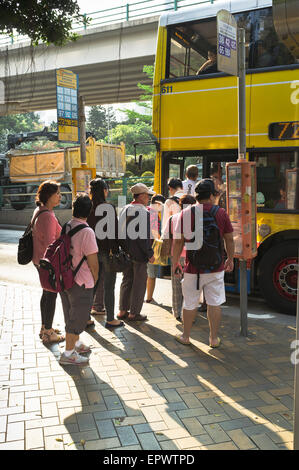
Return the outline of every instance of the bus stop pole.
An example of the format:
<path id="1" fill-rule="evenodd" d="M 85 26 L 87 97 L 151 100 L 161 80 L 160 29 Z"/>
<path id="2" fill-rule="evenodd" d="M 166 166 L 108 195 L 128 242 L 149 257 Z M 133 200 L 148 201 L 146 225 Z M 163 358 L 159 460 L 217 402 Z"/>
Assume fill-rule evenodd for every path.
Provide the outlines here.
<path id="1" fill-rule="evenodd" d="M 239 126 L 239 149 L 238 156 L 239 160 L 244 160 L 246 156 L 246 79 L 245 56 L 245 30 L 242 28 L 238 28 L 238 104 Z M 247 282 L 247 261 L 240 259 L 239 263 L 240 275 L 240 315 L 241 327 L 240 332 L 242 336 L 247 336 Z"/>
<path id="2" fill-rule="evenodd" d="M 85 104 L 83 96 L 79 96 L 79 118 L 80 138 L 80 149 L 81 161 L 81 165 L 86 165 L 86 135 L 85 120 L 86 122 L 85 113 Z"/>
<path id="3" fill-rule="evenodd" d="M 299 450 L 299 361 L 296 356 L 297 356 L 297 351 L 295 354 L 295 363 L 294 388 L 294 414 L 293 423 L 294 433 L 293 450 Z M 299 274 L 298 272 L 297 287 L 297 299 L 296 320 L 296 351 L 299 344 Z M 299 242 L 298 244 L 298 261 L 299 259 Z"/>

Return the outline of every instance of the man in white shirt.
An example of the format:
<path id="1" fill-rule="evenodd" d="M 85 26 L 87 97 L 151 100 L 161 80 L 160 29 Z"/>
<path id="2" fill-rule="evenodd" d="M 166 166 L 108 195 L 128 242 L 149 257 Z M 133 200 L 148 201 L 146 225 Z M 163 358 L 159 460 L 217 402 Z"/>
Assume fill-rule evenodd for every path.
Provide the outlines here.
<path id="1" fill-rule="evenodd" d="M 183 181 L 183 189 L 185 194 L 190 194 L 194 197 L 194 190 L 198 177 L 198 169 L 196 165 L 189 165 L 186 170 L 186 180 Z"/>
<path id="2" fill-rule="evenodd" d="M 185 193 L 183 189 L 183 185 L 181 179 L 177 178 L 170 178 L 168 181 L 169 198 L 166 201 L 164 205 L 164 209 L 162 225 L 162 233 L 166 226 L 170 216 L 179 212 L 180 212 L 179 200 Z"/>

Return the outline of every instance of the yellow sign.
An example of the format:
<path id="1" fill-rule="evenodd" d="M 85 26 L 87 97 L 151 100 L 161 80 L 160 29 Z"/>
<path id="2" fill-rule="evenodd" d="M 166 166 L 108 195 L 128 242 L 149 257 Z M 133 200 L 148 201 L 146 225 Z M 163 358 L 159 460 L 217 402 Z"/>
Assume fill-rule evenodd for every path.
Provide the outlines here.
<path id="1" fill-rule="evenodd" d="M 65 69 L 58 69 L 57 72 L 57 86 L 68 87 L 68 88 L 77 89 L 77 74 L 76 74 L 69 70 Z"/>

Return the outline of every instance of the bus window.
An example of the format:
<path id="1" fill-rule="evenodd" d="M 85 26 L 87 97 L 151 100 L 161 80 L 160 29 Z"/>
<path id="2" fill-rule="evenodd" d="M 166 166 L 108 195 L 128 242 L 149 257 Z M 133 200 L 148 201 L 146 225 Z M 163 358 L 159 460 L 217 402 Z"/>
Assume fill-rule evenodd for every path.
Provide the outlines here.
<path id="1" fill-rule="evenodd" d="M 170 34 L 170 51 L 167 70 L 168 68 L 167 78 L 173 78 L 212 73 L 217 72 L 217 59 L 216 18 L 211 19 L 211 20 L 184 24 L 169 28 Z"/>
<path id="2" fill-rule="evenodd" d="M 279 41 L 274 27 L 272 13 L 272 9 L 266 8 L 264 9 L 257 10 L 250 13 L 252 26 L 250 46 L 250 68 L 262 68 L 283 65 L 296 64 L 296 61 L 284 44 Z"/>
<path id="3" fill-rule="evenodd" d="M 291 152 L 283 153 L 257 153 L 254 158 L 257 166 L 257 207 L 261 210 L 263 208 L 281 212 L 287 210 L 299 210 L 298 201 L 298 197 L 293 196 L 298 193 L 299 186 L 298 173 L 298 158 L 297 153 Z"/>

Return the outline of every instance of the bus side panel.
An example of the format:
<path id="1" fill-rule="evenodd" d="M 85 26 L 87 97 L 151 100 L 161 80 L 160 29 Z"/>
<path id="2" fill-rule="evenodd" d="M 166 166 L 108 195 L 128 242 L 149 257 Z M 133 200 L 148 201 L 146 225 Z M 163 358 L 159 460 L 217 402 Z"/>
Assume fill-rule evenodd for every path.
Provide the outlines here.
<path id="1" fill-rule="evenodd" d="M 155 63 L 155 68 L 153 86 L 153 102 L 152 125 L 152 133 L 158 140 L 160 136 L 160 104 L 161 106 L 160 97 L 160 82 L 165 76 L 166 53 L 167 49 L 167 32 L 166 28 L 160 27 L 158 31 L 157 48 Z"/>
<path id="2" fill-rule="evenodd" d="M 252 101 L 251 105 L 250 136 L 249 144 L 251 148 L 256 147 L 288 147 L 291 145 L 298 145 L 299 140 L 270 140 L 268 137 L 268 128 L 270 123 L 274 122 L 295 121 L 299 121 L 299 83 L 298 76 L 299 70 L 286 70 L 282 71 L 253 74 L 252 76 L 251 97 Z"/>
<path id="3" fill-rule="evenodd" d="M 161 149 L 165 151 L 170 150 L 192 150 L 196 149 L 207 150 L 220 148 L 229 149 L 238 147 L 238 90 L 236 77 L 223 77 L 217 78 L 166 83 L 161 85 Z M 248 104 L 250 99 L 250 86 L 246 87 L 246 98 Z M 247 127 L 249 124 L 249 109 L 247 105 Z M 250 76 L 247 76 L 247 83 L 250 83 Z"/>

